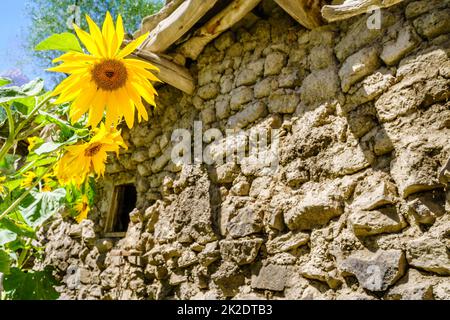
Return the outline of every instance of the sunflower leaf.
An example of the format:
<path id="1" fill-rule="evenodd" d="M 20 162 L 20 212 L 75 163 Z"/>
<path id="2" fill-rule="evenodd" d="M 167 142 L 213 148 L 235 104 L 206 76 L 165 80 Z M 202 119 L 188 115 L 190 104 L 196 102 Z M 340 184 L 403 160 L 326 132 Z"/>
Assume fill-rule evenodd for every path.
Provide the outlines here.
<path id="1" fill-rule="evenodd" d="M 3 283 L 4 291 L 6 298 L 14 300 L 54 300 L 58 298 L 59 294 L 54 287 L 60 283 L 53 277 L 52 272 L 48 267 L 42 271 L 33 271 L 31 270 L 27 272 L 21 270 L 17 268 L 11 268 L 9 275 L 5 275 Z"/>
<path id="2" fill-rule="evenodd" d="M 8 253 L 2 250 L 0 250 L 0 273 L 8 274 L 10 270 L 10 265 L 11 261 L 10 257 Z"/>
<path id="3" fill-rule="evenodd" d="M 35 48 L 36 51 L 49 50 L 70 51 L 83 52 L 79 42 L 76 36 L 71 33 L 66 32 L 59 34 L 54 34 L 49 37 L 38 44 Z"/>
<path id="4" fill-rule="evenodd" d="M 65 189 L 60 188 L 51 192 L 31 192 L 31 193 L 35 200 L 29 206 L 20 208 L 23 217 L 29 226 L 35 228 L 39 226 L 59 210 L 66 195 L 65 193 Z"/>

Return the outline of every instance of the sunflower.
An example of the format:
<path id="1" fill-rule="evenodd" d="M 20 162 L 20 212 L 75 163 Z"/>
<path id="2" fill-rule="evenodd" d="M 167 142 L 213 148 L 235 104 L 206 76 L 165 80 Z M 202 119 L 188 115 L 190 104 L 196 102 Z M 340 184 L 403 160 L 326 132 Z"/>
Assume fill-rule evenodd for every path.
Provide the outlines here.
<path id="1" fill-rule="evenodd" d="M 106 15 L 101 31 L 90 17 L 86 16 L 89 27 L 90 33 L 85 32 L 74 24 L 75 32 L 90 54 L 75 52 L 67 52 L 52 62 L 64 62 L 48 71 L 68 73 L 70 75 L 54 89 L 52 96 L 59 96 L 55 103 L 57 104 L 71 102 L 69 116 L 73 122 L 78 121 L 82 115 L 88 112 L 88 126 L 96 127 L 102 119 L 106 109 L 106 127 L 114 126 L 124 118 L 129 128 L 133 128 L 136 108 L 139 122 L 143 119 L 148 121 L 148 115 L 143 103 L 142 98 L 151 105 L 155 106 L 155 98 L 156 92 L 150 81 L 159 81 L 149 70 L 159 70 L 154 66 L 147 62 L 126 57 L 147 39 L 148 33 L 141 36 L 121 49 L 121 45 L 124 39 L 124 30 L 122 18 L 119 14 L 115 27 L 109 11 Z"/>
<path id="2" fill-rule="evenodd" d="M 42 179 L 44 183 L 43 182 L 43 186 L 42 191 L 45 192 L 50 192 L 52 189 L 52 185 L 54 184 L 54 180 L 53 179 L 54 175 L 52 174 L 45 174 Z"/>
<path id="3" fill-rule="evenodd" d="M 34 181 L 37 176 L 33 171 L 29 171 L 24 174 L 23 173 L 24 179 L 23 181 L 22 181 L 20 186 L 23 188 L 30 188 L 32 185 Z"/>
<path id="4" fill-rule="evenodd" d="M 107 130 L 103 122 L 100 127 L 93 130 L 94 135 L 89 142 L 66 147 L 66 152 L 57 164 L 55 171 L 58 179 L 61 184 L 66 184 L 73 182 L 78 186 L 82 184 L 90 173 L 94 173 L 99 176 L 103 176 L 105 171 L 105 165 L 107 157 L 107 152 L 114 152 L 119 153 L 119 146 L 128 149 L 121 136 L 121 132 L 115 129 Z"/>
<path id="5" fill-rule="evenodd" d="M 31 152 L 36 146 L 36 145 L 40 143 L 42 139 L 38 137 L 32 137 L 27 139 L 28 141 L 28 151 Z"/>
<path id="6" fill-rule="evenodd" d="M 88 197 L 87 196 L 83 194 L 81 198 L 76 202 L 75 209 L 76 210 L 78 214 L 75 218 L 75 220 L 79 223 L 80 223 L 85 219 L 86 219 L 88 214 L 90 210 Z"/>

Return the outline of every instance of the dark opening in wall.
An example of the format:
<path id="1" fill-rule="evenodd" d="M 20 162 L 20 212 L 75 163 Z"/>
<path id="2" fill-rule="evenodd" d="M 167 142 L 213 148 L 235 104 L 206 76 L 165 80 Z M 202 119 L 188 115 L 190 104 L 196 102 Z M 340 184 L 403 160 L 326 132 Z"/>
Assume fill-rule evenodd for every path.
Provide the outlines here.
<path id="1" fill-rule="evenodd" d="M 115 186 L 113 193 L 112 202 L 105 231 L 109 236 L 124 236 L 127 230 L 130 219 L 129 214 L 136 207 L 137 195 L 136 187 L 132 184 L 125 184 L 121 185 Z"/>

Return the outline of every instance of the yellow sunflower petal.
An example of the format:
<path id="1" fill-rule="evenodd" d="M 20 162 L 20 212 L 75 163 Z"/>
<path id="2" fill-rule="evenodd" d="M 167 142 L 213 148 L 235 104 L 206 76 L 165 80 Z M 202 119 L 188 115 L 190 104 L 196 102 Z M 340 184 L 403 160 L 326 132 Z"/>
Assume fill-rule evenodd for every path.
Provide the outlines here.
<path id="1" fill-rule="evenodd" d="M 105 102 L 107 94 L 104 90 L 99 89 L 96 94 L 94 99 L 92 101 L 89 110 L 88 126 L 96 127 L 103 117 L 103 115 L 105 107 Z"/>
<path id="2" fill-rule="evenodd" d="M 145 40 L 148 36 L 149 33 L 147 32 L 146 34 L 142 35 L 128 44 L 124 49 L 120 50 L 116 58 L 119 59 L 123 58 L 129 55 L 135 51 Z"/>
<path id="3" fill-rule="evenodd" d="M 94 56 L 98 56 L 99 54 L 96 44 L 94 40 L 89 34 L 78 27 L 77 25 L 73 24 L 73 26 L 77 35 L 80 40 L 85 46 L 88 51 Z"/>
<path id="4" fill-rule="evenodd" d="M 108 10 L 106 14 L 106 16 L 103 24 L 102 31 L 103 38 L 106 44 L 108 58 L 110 58 L 114 56 L 117 51 L 118 47 L 117 46 L 117 38 L 115 35 L 115 29 L 113 20 L 111 15 Z"/>
<path id="5" fill-rule="evenodd" d="M 124 39 L 125 34 L 123 22 L 122 16 L 119 14 L 117 19 L 116 26 L 116 30 L 117 42 L 119 46 L 119 48 Z"/>
<path id="6" fill-rule="evenodd" d="M 107 56 L 107 49 L 101 32 L 100 29 L 95 22 L 91 19 L 89 15 L 86 15 L 86 19 L 88 23 L 89 29 L 92 37 L 97 47 L 99 55 L 102 57 L 106 58 Z"/>

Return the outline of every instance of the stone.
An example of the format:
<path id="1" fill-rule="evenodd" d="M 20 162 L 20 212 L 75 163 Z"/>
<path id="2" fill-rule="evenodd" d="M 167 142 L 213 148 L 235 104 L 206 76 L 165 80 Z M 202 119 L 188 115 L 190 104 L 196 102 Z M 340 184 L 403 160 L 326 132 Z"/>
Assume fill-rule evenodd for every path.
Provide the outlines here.
<path id="1" fill-rule="evenodd" d="M 358 211 L 354 212 L 349 216 L 348 220 L 356 236 L 368 236 L 385 233 L 393 233 L 401 231 L 407 225 L 402 215 L 398 213 L 396 207 L 387 207 L 385 208 L 381 208 L 377 210 L 367 211 Z"/>
<path id="2" fill-rule="evenodd" d="M 426 191 L 441 187 L 437 177 L 438 165 L 434 159 L 429 156 L 431 150 L 435 149 L 439 151 L 439 147 L 433 145 L 433 143 L 429 143 L 417 137 L 413 141 L 404 145 L 400 148 L 396 148 L 396 156 L 391 163 L 391 171 L 392 177 L 396 183 L 401 197 L 405 198 L 414 193 Z"/>
<path id="3" fill-rule="evenodd" d="M 270 254 L 274 254 L 282 252 L 286 252 L 297 248 L 308 243 L 310 237 L 308 233 L 300 232 L 295 232 L 289 231 L 289 232 L 280 236 L 273 238 L 275 239 L 269 240 L 266 244 L 267 252 Z"/>
<path id="4" fill-rule="evenodd" d="M 284 221 L 290 230 L 310 230 L 315 227 L 325 225 L 329 220 L 342 214 L 343 212 L 343 207 L 341 202 L 333 199 L 327 195 L 310 192 L 304 196 L 297 197 L 295 201 L 296 205 L 284 213 Z"/>
<path id="5" fill-rule="evenodd" d="M 245 85 L 251 85 L 255 84 L 260 76 L 262 75 L 264 67 L 264 61 L 265 60 L 261 59 L 247 65 L 247 67 L 242 69 L 238 74 L 236 78 L 236 86 L 239 87 Z"/>
<path id="6" fill-rule="evenodd" d="M 297 68 L 285 67 L 287 68 L 283 68 L 282 73 L 279 75 L 278 80 L 278 84 L 280 88 L 289 88 L 293 89 L 301 85 L 302 81 L 303 80 L 305 71 L 301 71 Z"/>
<path id="7" fill-rule="evenodd" d="M 267 114 L 267 110 L 265 104 L 262 102 L 256 102 L 248 105 L 241 111 L 237 113 L 229 118 L 227 123 L 227 127 L 231 129 L 240 129 L 245 127 L 251 123 L 263 117 Z"/>
<path id="8" fill-rule="evenodd" d="M 317 70 L 324 69 L 335 64 L 335 58 L 334 53 L 332 47 L 322 45 L 322 46 L 313 47 L 310 52 L 309 58 L 310 64 L 312 70 Z"/>
<path id="9" fill-rule="evenodd" d="M 203 123 L 203 124 L 207 125 L 213 123 L 215 120 L 216 122 L 216 113 L 215 108 L 211 107 L 212 108 L 208 108 L 201 111 L 201 119 Z"/>
<path id="10" fill-rule="evenodd" d="M 423 15 L 414 20 L 413 24 L 417 31 L 420 35 L 430 39 L 434 38 L 442 34 L 449 33 L 450 31 L 450 21 L 448 18 L 450 14 L 450 7 L 442 10 L 436 10 L 429 13 Z"/>
<path id="11" fill-rule="evenodd" d="M 436 0 L 421 0 L 419 1 L 414 1 L 408 4 L 405 10 L 405 15 L 408 19 L 412 19 L 430 11 L 437 9 L 445 8 L 448 4 L 446 1 Z"/>
<path id="12" fill-rule="evenodd" d="M 295 91 L 287 89 L 279 89 L 271 94 L 269 97 L 268 104 L 269 111 L 272 113 L 293 113 L 297 107 L 300 101 L 300 95 L 295 92 Z"/>
<path id="13" fill-rule="evenodd" d="M 302 83 L 301 90 L 301 101 L 307 105 L 317 105 L 324 102 L 331 101 L 335 100 L 338 94 L 339 88 L 339 80 L 337 72 L 334 66 L 325 69 L 314 71 L 305 78 Z"/>
<path id="14" fill-rule="evenodd" d="M 370 291 L 384 291 L 397 282 L 397 280 L 401 278 L 405 272 L 406 264 L 405 254 L 400 250 L 391 250 L 379 250 L 375 254 L 363 252 L 358 252 L 345 259 L 340 263 L 339 268 L 343 273 L 343 275 L 351 274 L 356 276 L 360 285 L 364 288 Z"/>
<path id="15" fill-rule="evenodd" d="M 218 71 L 211 68 L 203 68 L 198 74 L 198 84 L 199 86 L 203 86 L 208 84 L 212 82 L 216 83 L 220 82 L 221 74 L 217 72 Z"/>
<path id="16" fill-rule="evenodd" d="M 262 209 L 255 204 L 250 204 L 238 210 L 235 216 L 228 222 L 227 226 L 227 230 L 230 236 L 234 238 L 239 238 L 258 233 L 262 230 L 263 224 L 263 217 L 264 213 Z"/>
<path id="17" fill-rule="evenodd" d="M 333 289 L 336 289 L 341 286 L 342 282 L 342 280 L 337 278 L 335 275 L 336 272 L 332 272 L 334 274 L 330 272 L 326 272 L 317 267 L 312 263 L 307 263 L 307 264 L 301 267 L 301 271 L 300 271 L 302 276 L 308 279 L 316 280 L 327 283 L 328 286 Z"/>
<path id="18" fill-rule="evenodd" d="M 347 58 L 343 64 L 339 71 L 339 76 L 341 80 L 341 85 L 343 92 L 348 92 L 351 86 L 361 80 L 366 76 L 374 72 L 379 66 L 379 60 L 378 56 L 379 52 L 378 48 L 374 47 L 369 47 L 361 50 Z"/>
<path id="19" fill-rule="evenodd" d="M 392 71 L 384 69 L 379 69 L 374 73 L 368 76 L 362 81 L 351 88 L 346 98 L 346 104 L 342 108 L 343 112 L 347 113 L 353 110 L 357 107 L 363 104 L 373 100 L 379 96 L 395 83 L 395 77 L 392 72 Z"/>
<path id="20" fill-rule="evenodd" d="M 198 261 L 196 254 L 192 251 L 190 250 L 187 250 L 183 251 L 179 259 L 178 260 L 178 267 L 183 268 L 185 268 L 197 263 Z"/>
<path id="21" fill-rule="evenodd" d="M 370 45 L 380 38 L 388 27 L 394 24 L 398 19 L 395 15 L 386 10 L 387 11 L 383 11 L 383 16 L 381 20 L 381 29 L 371 29 L 367 28 L 367 16 L 362 16 L 355 21 L 349 28 L 347 32 L 336 45 L 335 48 L 336 57 L 341 61 L 343 61 L 349 56 L 365 46 Z"/>
<path id="22" fill-rule="evenodd" d="M 413 28 L 410 25 L 399 30 L 398 34 L 396 39 L 391 41 L 384 44 L 382 52 L 380 58 L 388 65 L 393 65 L 397 63 L 407 54 L 413 50 L 417 46 L 420 41 L 420 39 Z"/>
<path id="23" fill-rule="evenodd" d="M 380 207 L 394 203 L 396 199 L 396 190 L 394 185 L 390 182 L 385 181 L 381 181 L 380 183 L 370 186 L 366 189 L 359 195 L 355 198 L 352 204 L 352 208 L 357 208 L 363 210 L 371 210 L 376 209 Z"/>
<path id="24" fill-rule="evenodd" d="M 273 264 L 269 264 L 264 266 L 259 270 L 259 274 L 252 278 L 251 284 L 252 288 L 259 289 L 275 291 L 283 291 L 286 284 L 287 270 L 285 266 L 282 266 Z"/>
<path id="25" fill-rule="evenodd" d="M 151 172 L 156 173 L 161 172 L 166 165 L 171 159 L 171 155 L 172 149 L 169 145 L 163 152 L 162 155 L 156 158 L 151 165 Z"/>
<path id="26" fill-rule="evenodd" d="M 227 31 L 220 35 L 214 42 L 214 46 L 215 46 L 217 50 L 222 51 L 226 50 L 228 48 L 235 43 L 235 36 L 233 32 L 229 31 Z"/>
<path id="27" fill-rule="evenodd" d="M 218 247 L 218 243 L 219 242 L 215 241 L 206 244 L 204 249 L 198 255 L 198 259 L 201 265 L 205 267 L 209 266 L 210 264 L 219 259 L 220 259 L 220 252 Z"/>
<path id="28" fill-rule="evenodd" d="M 239 172 L 238 166 L 237 166 L 236 162 L 232 161 L 234 162 L 226 162 L 226 163 L 215 168 L 215 172 L 212 175 L 213 180 L 218 183 L 231 183 L 237 176 Z"/>
<path id="29" fill-rule="evenodd" d="M 220 120 L 228 118 L 230 114 L 230 97 L 225 95 L 220 95 L 216 100 L 215 107 L 216 113 L 216 117 Z"/>
<path id="30" fill-rule="evenodd" d="M 141 150 L 137 150 L 132 154 L 131 159 L 133 161 L 141 163 L 142 162 L 146 161 L 148 158 L 148 151 L 145 149 L 139 149 Z"/>
<path id="31" fill-rule="evenodd" d="M 272 92 L 278 89 L 278 84 L 276 78 L 272 78 L 268 77 L 270 78 L 265 78 L 258 82 L 254 87 L 254 94 L 255 98 L 261 98 L 269 96 Z"/>
<path id="32" fill-rule="evenodd" d="M 199 88 L 197 92 L 198 96 L 204 100 L 210 100 L 214 98 L 219 94 L 220 90 L 218 84 L 214 83 L 210 83 L 208 84 L 203 86 Z"/>
<path id="33" fill-rule="evenodd" d="M 247 196 L 249 193 L 250 189 L 250 185 L 248 181 L 244 179 L 236 182 L 236 179 L 233 183 L 233 185 L 230 190 L 230 193 L 235 195 L 242 196 Z"/>
<path id="34" fill-rule="evenodd" d="M 227 297 L 233 297 L 239 292 L 239 288 L 244 284 L 245 280 L 244 274 L 240 273 L 239 267 L 235 264 L 227 261 L 220 265 L 216 272 L 212 274 L 211 278 L 214 282 L 220 289 L 223 295 Z"/>
<path id="35" fill-rule="evenodd" d="M 408 262 L 411 266 L 430 272 L 436 273 L 442 275 L 450 275 L 450 259 L 445 241 L 428 235 L 425 235 L 421 237 L 410 241 L 407 246 L 407 256 Z"/>
<path id="36" fill-rule="evenodd" d="M 264 67 L 264 76 L 276 75 L 279 74 L 286 63 L 286 55 L 280 52 L 275 52 L 268 54 L 265 60 Z"/>
<path id="37" fill-rule="evenodd" d="M 433 285 L 435 281 L 432 281 L 430 278 L 423 275 L 418 271 L 414 269 L 409 269 L 406 275 L 398 281 L 394 287 L 390 289 L 386 295 L 385 294 L 385 299 L 392 300 L 433 300 Z"/>
<path id="38" fill-rule="evenodd" d="M 436 192 L 428 192 L 426 193 L 421 193 L 414 199 L 408 202 L 408 212 L 413 216 L 417 223 L 422 224 L 429 225 L 434 224 L 437 218 L 442 216 L 446 213 L 444 196 Z"/>
<path id="39" fill-rule="evenodd" d="M 249 102 L 253 99 L 253 92 L 252 88 L 244 86 L 231 90 L 233 91 L 229 94 L 231 95 L 230 106 L 231 110 L 240 110 L 243 105 Z"/>
<path id="40" fill-rule="evenodd" d="M 254 239 L 250 239 L 228 240 L 222 240 L 219 242 L 220 250 L 221 255 L 223 259 L 237 263 L 239 265 L 243 265 L 252 263 L 255 259 L 257 255 L 262 244 L 263 240 L 258 238 Z"/>
<path id="41" fill-rule="evenodd" d="M 233 88 L 234 75 L 224 75 L 220 80 L 220 93 L 222 94 L 226 94 L 230 92 Z"/>

